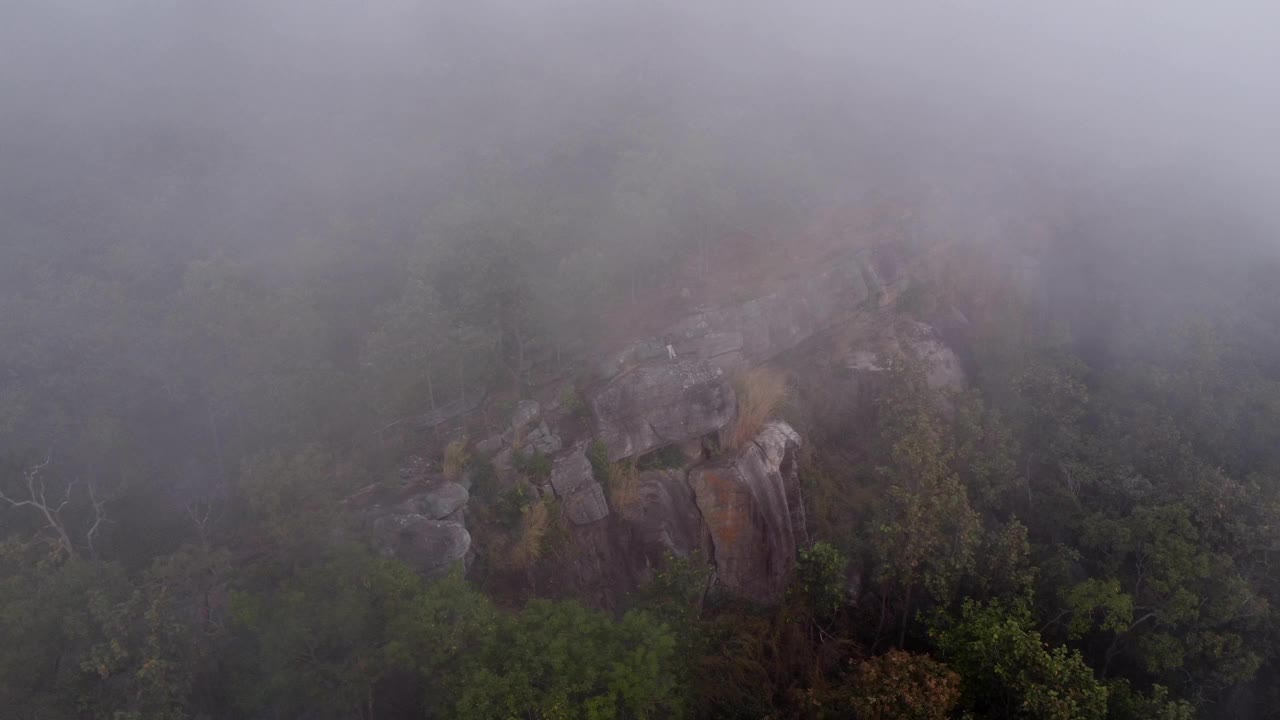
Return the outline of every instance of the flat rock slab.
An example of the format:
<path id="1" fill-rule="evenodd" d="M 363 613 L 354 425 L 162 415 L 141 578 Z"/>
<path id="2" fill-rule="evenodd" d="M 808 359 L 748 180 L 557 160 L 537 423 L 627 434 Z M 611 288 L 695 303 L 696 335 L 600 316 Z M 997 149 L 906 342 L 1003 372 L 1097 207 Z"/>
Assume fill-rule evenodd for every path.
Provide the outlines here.
<path id="1" fill-rule="evenodd" d="M 429 519 L 438 520 L 451 515 L 467 504 L 469 497 L 468 490 L 459 483 L 444 481 L 436 484 L 420 493 L 414 495 L 405 500 L 400 507 L 406 514 L 417 514 Z"/>
<path id="2" fill-rule="evenodd" d="M 610 461 L 632 457 L 671 444 L 703 436 L 728 424 L 736 414 L 736 397 L 724 370 L 704 360 L 679 360 L 659 359 L 632 369 L 616 377 L 592 397 L 590 403 L 596 422 L 597 437 L 606 444 Z"/>
<path id="3" fill-rule="evenodd" d="M 558 458 L 554 462 L 551 477 L 551 484 L 557 496 L 561 498 L 566 498 L 582 486 L 594 481 L 592 467 L 585 454 L 585 444 L 579 443 L 572 448 L 567 454 Z"/>
<path id="4" fill-rule="evenodd" d="M 603 519 L 609 515 L 609 507 L 603 489 L 599 483 L 593 481 L 579 488 L 564 500 L 564 508 L 566 516 L 576 525 L 586 525 Z"/>

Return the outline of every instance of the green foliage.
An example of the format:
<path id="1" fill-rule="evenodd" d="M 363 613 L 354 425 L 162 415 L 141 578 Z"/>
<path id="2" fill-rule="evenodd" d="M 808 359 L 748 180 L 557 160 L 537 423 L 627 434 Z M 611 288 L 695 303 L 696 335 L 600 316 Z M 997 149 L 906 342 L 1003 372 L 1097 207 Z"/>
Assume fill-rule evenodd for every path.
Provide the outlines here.
<path id="1" fill-rule="evenodd" d="M 1078 639 L 1096 627 L 1101 630 L 1116 633 L 1125 632 L 1134 620 L 1132 598 L 1122 591 L 1119 581 L 1105 581 L 1098 578 L 1090 578 L 1067 589 L 1063 601 L 1072 615 L 1067 628 L 1068 637 Z"/>
<path id="2" fill-rule="evenodd" d="M 549 479 L 553 468 L 552 460 L 542 452 L 536 450 L 529 453 L 513 452 L 512 457 L 512 465 L 517 471 L 534 480 L 543 481 Z"/>
<path id="3" fill-rule="evenodd" d="M 1027 609 L 999 604 L 980 605 L 969 600 L 964 605 L 961 617 L 952 626 L 933 632 L 942 658 L 961 678 L 963 703 L 967 709 L 991 718 L 1023 718 L 1038 720 L 1103 720 L 1107 711 L 1107 689 L 1096 678 L 1078 653 L 1063 647 L 1048 649 L 1032 626 Z"/>
<path id="4" fill-rule="evenodd" d="M 676 660 L 676 639 L 669 629 L 643 613 L 629 612 L 617 623 L 574 602 L 554 603 L 535 599 L 517 615 L 500 617 L 492 634 L 485 638 L 476 654 L 463 659 L 452 718 L 481 720 L 530 717 L 571 720 L 674 718 L 685 715 L 678 698 L 676 676 L 671 672 Z"/>
<path id="5" fill-rule="evenodd" d="M 699 617 L 712 570 L 711 566 L 698 554 L 683 558 L 667 550 L 660 566 L 654 570 L 653 577 L 640 591 L 636 605 L 659 619 L 675 630 L 686 644 L 694 634 L 694 622 Z"/>
<path id="6" fill-rule="evenodd" d="M 1160 685 L 1153 686 L 1149 695 L 1134 691 L 1127 680 L 1117 680 L 1109 683 L 1108 720 L 1193 720 L 1197 717 L 1194 707 L 1187 701 L 1172 699 L 1168 688 Z"/>
<path id="7" fill-rule="evenodd" d="M 561 394 L 560 399 L 561 407 L 569 414 L 575 417 L 582 418 L 586 418 L 589 413 L 588 408 L 580 393 L 573 387 L 571 386 L 564 389 Z"/>
<path id="8" fill-rule="evenodd" d="M 978 516 L 970 506 L 965 487 L 950 465 L 955 453 L 941 411 L 917 360 L 907 357 L 896 360 L 890 369 L 886 390 L 879 400 L 882 456 L 886 464 L 877 470 L 884 483 L 882 493 L 873 506 L 867 542 L 874 565 L 874 576 L 883 594 L 899 598 L 901 605 L 901 641 L 915 612 L 914 602 L 927 600 L 944 607 L 956 599 L 962 579 L 972 571 L 981 528 Z"/>
<path id="9" fill-rule="evenodd" d="M 110 626 L 120 604 L 128 602 L 131 594 L 125 573 L 119 566 L 72 559 L 62 563 L 53 563 L 20 544 L 8 540 L 0 548 L 0 638 L 0 702 L 13 717 L 74 717 L 79 708 L 100 715 L 123 699 L 111 691 L 107 681 L 118 672 L 127 673 L 127 647 L 112 643 Z"/>
<path id="10" fill-rule="evenodd" d="M 844 604 L 846 599 L 846 570 L 849 560 L 838 550 L 828 543 L 820 542 L 800 552 L 796 573 L 796 580 L 806 602 L 816 617 L 823 620 L 828 620 L 834 616 Z"/>
<path id="11" fill-rule="evenodd" d="M 602 484 L 607 486 L 612 465 L 609 459 L 607 446 L 603 441 L 596 439 L 588 446 L 586 455 L 592 469 L 594 479 Z"/>
<path id="12" fill-rule="evenodd" d="M 344 547 L 318 565 L 302 569 L 277 587 L 254 593 L 240 592 L 233 598 L 233 613 L 240 642 L 236 666 L 242 675 L 236 684 L 239 703 L 245 713 L 342 718 L 373 716 L 374 689 L 386 674 L 400 668 L 405 656 L 401 647 L 390 647 L 391 631 L 423 591 L 422 580 L 401 564 L 377 558 L 357 547 Z"/>
<path id="13" fill-rule="evenodd" d="M 536 495 L 529 486 L 523 483 L 517 483 L 510 488 L 503 492 L 491 506 L 493 515 L 501 527 L 511 529 L 518 526 L 527 508 L 537 500 Z"/>
<path id="14" fill-rule="evenodd" d="M 1015 518 L 1008 523 L 992 528 L 987 531 L 977 554 L 976 575 L 978 594 L 985 599 L 1001 599 L 1007 601 L 1030 600 L 1038 571 L 1032 565 L 1028 529 Z"/>
<path id="15" fill-rule="evenodd" d="M 644 455 L 639 458 L 636 463 L 637 468 L 642 471 L 653 470 L 676 469 L 684 467 L 688 462 L 680 448 L 674 445 L 667 445 Z"/>
<path id="16" fill-rule="evenodd" d="M 1143 506 L 1120 518 L 1101 512 L 1086 519 L 1082 536 L 1083 546 L 1101 553 L 1098 574 L 1066 592 L 1067 607 L 1076 611 L 1070 630 L 1079 635 L 1098 617 L 1098 628 L 1113 637 L 1111 656 L 1123 649 L 1140 667 L 1158 677 L 1190 679 L 1199 686 L 1225 687 L 1253 676 L 1262 660 L 1244 639 L 1264 604 L 1243 581 L 1230 558 L 1206 548 L 1189 509 L 1179 502 Z"/>

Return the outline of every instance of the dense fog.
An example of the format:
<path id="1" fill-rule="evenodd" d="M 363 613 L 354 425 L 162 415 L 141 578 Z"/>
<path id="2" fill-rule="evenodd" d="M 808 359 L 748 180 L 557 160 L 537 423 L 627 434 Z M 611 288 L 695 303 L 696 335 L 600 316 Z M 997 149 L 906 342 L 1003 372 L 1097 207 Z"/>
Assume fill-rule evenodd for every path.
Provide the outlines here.
<path id="1" fill-rule="evenodd" d="M 573 0 L 206 0 L 0 0 L 0 707 L 16 718 L 801 718 L 1122 720 L 1273 717 L 1280 704 L 1280 583 L 1271 568 L 1280 529 L 1280 3 L 1173 0 L 768 2 Z M 613 446 L 609 397 L 648 440 Z"/>
<path id="2" fill-rule="evenodd" d="M 1231 202 L 1271 214 L 1277 186 L 1274 137 L 1280 97 L 1272 76 L 1280 61 L 1272 33 L 1280 12 L 1267 4 L 1093 2 L 1032 6 L 1014 2 L 801 4 L 797 7 L 726 3 L 555 2 L 532 3 L 278 2 L 173 3 L 133 1 L 91 6 L 70 2 L 6 3 L 0 27 L 4 212 L 7 235 L 89 246 L 124 238 L 158 248 L 182 246 L 196 253 L 255 250 L 279 257 L 306 237 L 362 233 L 400 237 L 420 234 L 424 220 L 487 190 L 551 196 L 560 208 L 582 198 L 575 230 L 587 238 L 615 232 L 629 180 L 689 200 L 720 191 L 747 208 L 764 203 L 816 206 L 944 168 L 968 182 L 1035 164 L 1037 171 L 1122 183 L 1134 177 L 1229 183 Z M 701 161 L 696 180 L 677 165 Z"/>

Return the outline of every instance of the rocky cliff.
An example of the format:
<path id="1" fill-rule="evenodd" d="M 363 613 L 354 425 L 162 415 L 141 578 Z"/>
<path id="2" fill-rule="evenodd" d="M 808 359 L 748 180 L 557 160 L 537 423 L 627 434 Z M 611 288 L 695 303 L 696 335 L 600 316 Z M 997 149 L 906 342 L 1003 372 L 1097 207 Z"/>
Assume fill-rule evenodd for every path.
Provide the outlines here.
<path id="1" fill-rule="evenodd" d="M 799 551 L 810 542 L 797 453 L 804 441 L 795 427 L 779 421 L 769 422 L 743 447 L 722 449 L 720 439 L 737 420 L 738 400 L 733 381 L 736 372 L 768 362 L 787 369 L 807 412 L 800 416 L 827 421 L 822 409 L 857 407 L 867 387 L 895 354 L 910 353 L 924 362 L 932 385 L 957 386 L 965 381 L 959 359 L 932 327 L 898 316 L 892 305 L 902 282 L 898 263 L 870 262 L 865 255 L 846 254 L 830 260 L 801 282 L 743 302 L 693 311 L 654 336 L 637 341 L 602 358 L 577 363 L 591 370 L 576 380 L 548 384 L 540 399 L 523 401 L 509 412 L 507 423 L 467 447 L 495 476 L 482 491 L 518 503 L 543 503 L 555 510 L 555 552 L 539 554 L 536 565 L 507 575 L 543 594 L 573 595 L 598 606 L 613 607 L 643 584 L 668 553 L 701 559 L 710 565 L 717 587 L 760 604 L 776 601 L 787 587 Z M 471 533 L 499 532 L 489 527 L 466 527 L 467 483 L 458 484 L 421 470 L 402 473 L 399 492 L 363 503 L 370 528 L 383 547 L 429 575 L 473 556 Z"/>

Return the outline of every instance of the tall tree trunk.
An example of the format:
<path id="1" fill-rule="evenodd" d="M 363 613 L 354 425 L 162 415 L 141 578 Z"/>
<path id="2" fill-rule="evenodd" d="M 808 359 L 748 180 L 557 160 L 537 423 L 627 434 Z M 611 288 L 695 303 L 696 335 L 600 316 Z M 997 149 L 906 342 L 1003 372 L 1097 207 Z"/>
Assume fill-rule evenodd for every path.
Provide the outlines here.
<path id="1" fill-rule="evenodd" d="M 902 622 L 900 631 L 899 648 L 902 648 L 905 644 L 905 635 L 911 616 L 910 608 L 914 583 L 912 583 L 907 586 L 904 604 Z"/>

